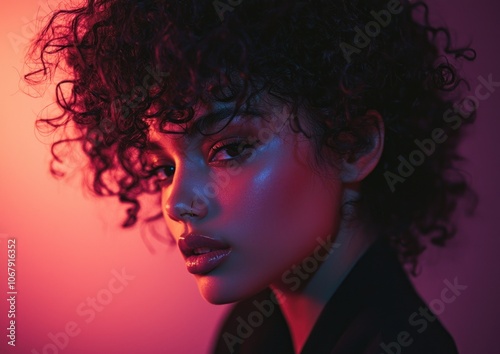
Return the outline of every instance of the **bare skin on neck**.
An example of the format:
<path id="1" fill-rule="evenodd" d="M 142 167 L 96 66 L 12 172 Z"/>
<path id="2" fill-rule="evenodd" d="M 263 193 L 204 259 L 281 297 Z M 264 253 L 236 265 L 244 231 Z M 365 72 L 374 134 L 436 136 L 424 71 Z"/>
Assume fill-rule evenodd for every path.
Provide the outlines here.
<path id="1" fill-rule="evenodd" d="M 281 309 L 288 326 L 293 343 L 295 354 L 301 352 L 311 332 L 323 309 L 336 290 L 358 260 L 375 240 L 375 235 L 363 228 L 353 226 L 344 228 L 341 224 L 336 240 L 329 243 L 331 250 L 329 255 L 313 274 L 306 279 L 301 281 L 300 286 L 296 288 L 282 282 L 272 284 L 271 289 L 279 296 Z M 302 269 L 303 278 L 306 272 Z"/>

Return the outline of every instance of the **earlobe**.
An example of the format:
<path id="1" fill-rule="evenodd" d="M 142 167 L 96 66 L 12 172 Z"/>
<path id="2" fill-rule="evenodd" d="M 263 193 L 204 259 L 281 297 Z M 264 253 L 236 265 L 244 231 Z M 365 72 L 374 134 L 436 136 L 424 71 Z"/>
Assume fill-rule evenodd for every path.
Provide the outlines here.
<path id="1" fill-rule="evenodd" d="M 367 147 L 363 151 L 359 151 L 349 155 L 349 157 L 342 160 L 341 165 L 341 169 L 340 176 L 343 183 L 352 183 L 359 182 L 366 178 L 376 167 L 381 157 L 384 145 L 385 128 L 383 120 L 379 112 L 375 110 L 368 110 L 364 116 L 369 122 L 366 133 L 369 143 Z"/>

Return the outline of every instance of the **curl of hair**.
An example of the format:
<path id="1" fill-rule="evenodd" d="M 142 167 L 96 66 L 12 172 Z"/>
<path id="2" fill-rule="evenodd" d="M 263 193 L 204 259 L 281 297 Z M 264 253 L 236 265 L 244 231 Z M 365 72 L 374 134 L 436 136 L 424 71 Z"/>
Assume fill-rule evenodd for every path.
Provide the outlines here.
<path id="1" fill-rule="evenodd" d="M 461 159 L 456 150 L 463 130 L 451 126 L 443 119 L 452 112 L 460 115 L 465 125 L 475 120 L 475 111 L 456 113 L 461 83 L 467 85 L 451 61 L 474 60 L 475 52 L 469 48 L 452 48 L 449 29 L 430 25 L 426 3 L 402 0 L 400 13 L 391 15 L 390 22 L 363 47 L 353 39 L 373 18 L 372 11 L 387 9 L 387 0 L 362 1 L 358 0 L 246 0 L 224 9 L 211 0 L 88 0 L 80 7 L 55 12 L 33 43 L 29 58 L 37 60 L 39 67 L 24 77 L 32 84 L 51 80 L 58 68 L 64 68 L 67 78 L 57 83 L 56 100 L 63 113 L 51 119 L 39 119 L 38 123 L 58 129 L 72 123 L 79 135 L 56 142 L 54 147 L 61 143 L 80 144 L 88 159 L 93 191 L 98 195 L 118 196 L 120 201 L 131 205 L 124 226 L 130 226 L 137 222 L 140 206 L 139 198 L 143 193 L 156 194 L 160 189 L 148 178 L 143 151 L 147 144 L 147 126 L 143 117 L 161 117 L 162 122 L 188 122 L 193 116 L 193 106 L 199 102 L 214 101 L 235 102 L 239 109 L 249 97 L 264 92 L 291 106 L 293 112 L 308 111 L 307 117 L 295 118 L 301 131 L 300 119 L 305 119 L 313 129 L 312 138 L 317 148 L 318 163 L 325 162 L 324 146 L 343 156 L 348 156 L 367 148 L 367 110 L 377 110 L 383 118 L 385 126 L 385 147 L 377 168 L 361 183 L 360 210 L 367 214 L 398 251 L 403 261 L 415 266 L 424 246 L 423 238 L 428 236 L 434 244 L 442 245 L 455 234 L 451 220 L 458 201 L 472 192 L 454 164 Z M 417 148 L 414 141 L 430 138 L 434 129 L 442 129 L 447 138 L 404 182 L 391 186 L 387 179 L 387 172 L 397 173 L 400 155 L 406 157 Z M 53 148 L 54 161 L 61 161 L 57 148 Z M 424 14 L 422 21 L 415 20 L 416 13 Z"/>

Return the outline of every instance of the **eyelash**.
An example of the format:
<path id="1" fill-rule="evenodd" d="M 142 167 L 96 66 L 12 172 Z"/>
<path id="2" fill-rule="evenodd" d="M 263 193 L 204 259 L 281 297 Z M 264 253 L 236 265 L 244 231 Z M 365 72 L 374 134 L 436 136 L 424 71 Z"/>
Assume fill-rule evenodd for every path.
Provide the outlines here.
<path id="1" fill-rule="evenodd" d="M 210 162 L 213 162 L 213 157 L 217 155 L 221 151 L 230 147 L 235 147 L 237 151 L 237 155 L 233 157 L 226 159 L 219 160 L 218 163 L 227 163 L 227 161 L 234 161 L 232 160 L 240 161 L 246 157 L 245 151 L 249 149 L 253 149 L 258 142 L 258 140 L 252 143 L 244 139 L 240 138 L 232 138 L 234 139 L 229 139 L 225 141 L 220 142 L 214 145 L 211 149 L 211 151 L 215 151 L 210 159 Z"/>
<path id="2" fill-rule="evenodd" d="M 220 142 L 214 145 L 210 150 L 212 153 L 209 162 L 212 162 L 223 165 L 235 161 L 239 162 L 245 160 L 247 156 L 246 150 L 252 150 L 256 146 L 259 141 L 251 142 L 241 138 L 235 138 Z M 175 166 L 171 165 L 161 165 L 154 167 L 150 170 L 149 175 L 156 178 L 157 181 L 161 184 L 165 183 L 171 178 L 175 171 Z M 228 148 L 233 146 L 237 149 L 238 155 L 230 158 L 214 161 L 213 161 L 213 157 L 217 155 L 221 151 Z M 167 168 L 171 170 L 170 172 L 166 172 Z M 161 172 L 164 176 L 159 176 Z"/>

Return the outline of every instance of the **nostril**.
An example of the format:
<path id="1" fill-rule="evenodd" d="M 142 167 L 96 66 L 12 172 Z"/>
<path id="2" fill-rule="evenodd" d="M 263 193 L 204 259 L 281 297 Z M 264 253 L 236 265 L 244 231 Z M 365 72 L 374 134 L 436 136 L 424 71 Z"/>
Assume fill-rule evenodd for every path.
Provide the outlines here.
<path id="1" fill-rule="evenodd" d="M 176 221 L 180 221 L 181 219 L 175 211 L 174 208 L 172 208 L 170 204 L 166 204 L 164 208 L 168 217 L 173 220 Z"/>
<path id="2" fill-rule="evenodd" d="M 170 199 L 170 201 L 165 200 L 164 209 L 165 214 L 171 219 L 177 221 L 181 221 L 186 220 L 194 217 L 199 218 L 203 218 L 208 212 L 208 205 L 205 203 L 201 203 L 194 198 L 190 198 L 189 204 L 181 201 L 176 202 L 178 203 L 172 203 Z"/>
<path id="3" fill-rule="evenodd" d="M 190 216 L 194 216 L 195 215 L 193 211 L 193 204 L 194 200 L 193 202 L 192 200 L 190 208 L 189 213 Z"/>
<path id="4" fill-rule="evenodd" d="M 176 221 L 180 221 L 188 216 L 191 217 L 197 216 L 199 215 L 199 211 L 192 207 L 193 203 L 191 203 L 191 206 L 188 206 L 184 203 L 179 203 L 179 204 L 173 207 L 169 204 L 165 204 L 165 209 L 168 216 L 172 219 Z"/>
<path id="5" fill-rule="evenodd" d="M 199 215 L 198 214 L 198 212 L 193 209 L 194 199 L 191 203 L 190 207 L 186 210 L 182 212 L 181 216 L 187 215 L 191 217 Z"/>
<path id="6" fill-rule="evenodd" d="M 204 217 L 207 213 L 207 205 L 203 204 L 196 203 L 193 199 L 189 206 L 186 204 L 180 204 L 178 208 L 179 213 L 176 213 L 176 215 L 180 215 L 181 218 L 186 216 L 191 217 L 196 217 L 200 218 Z"/>

